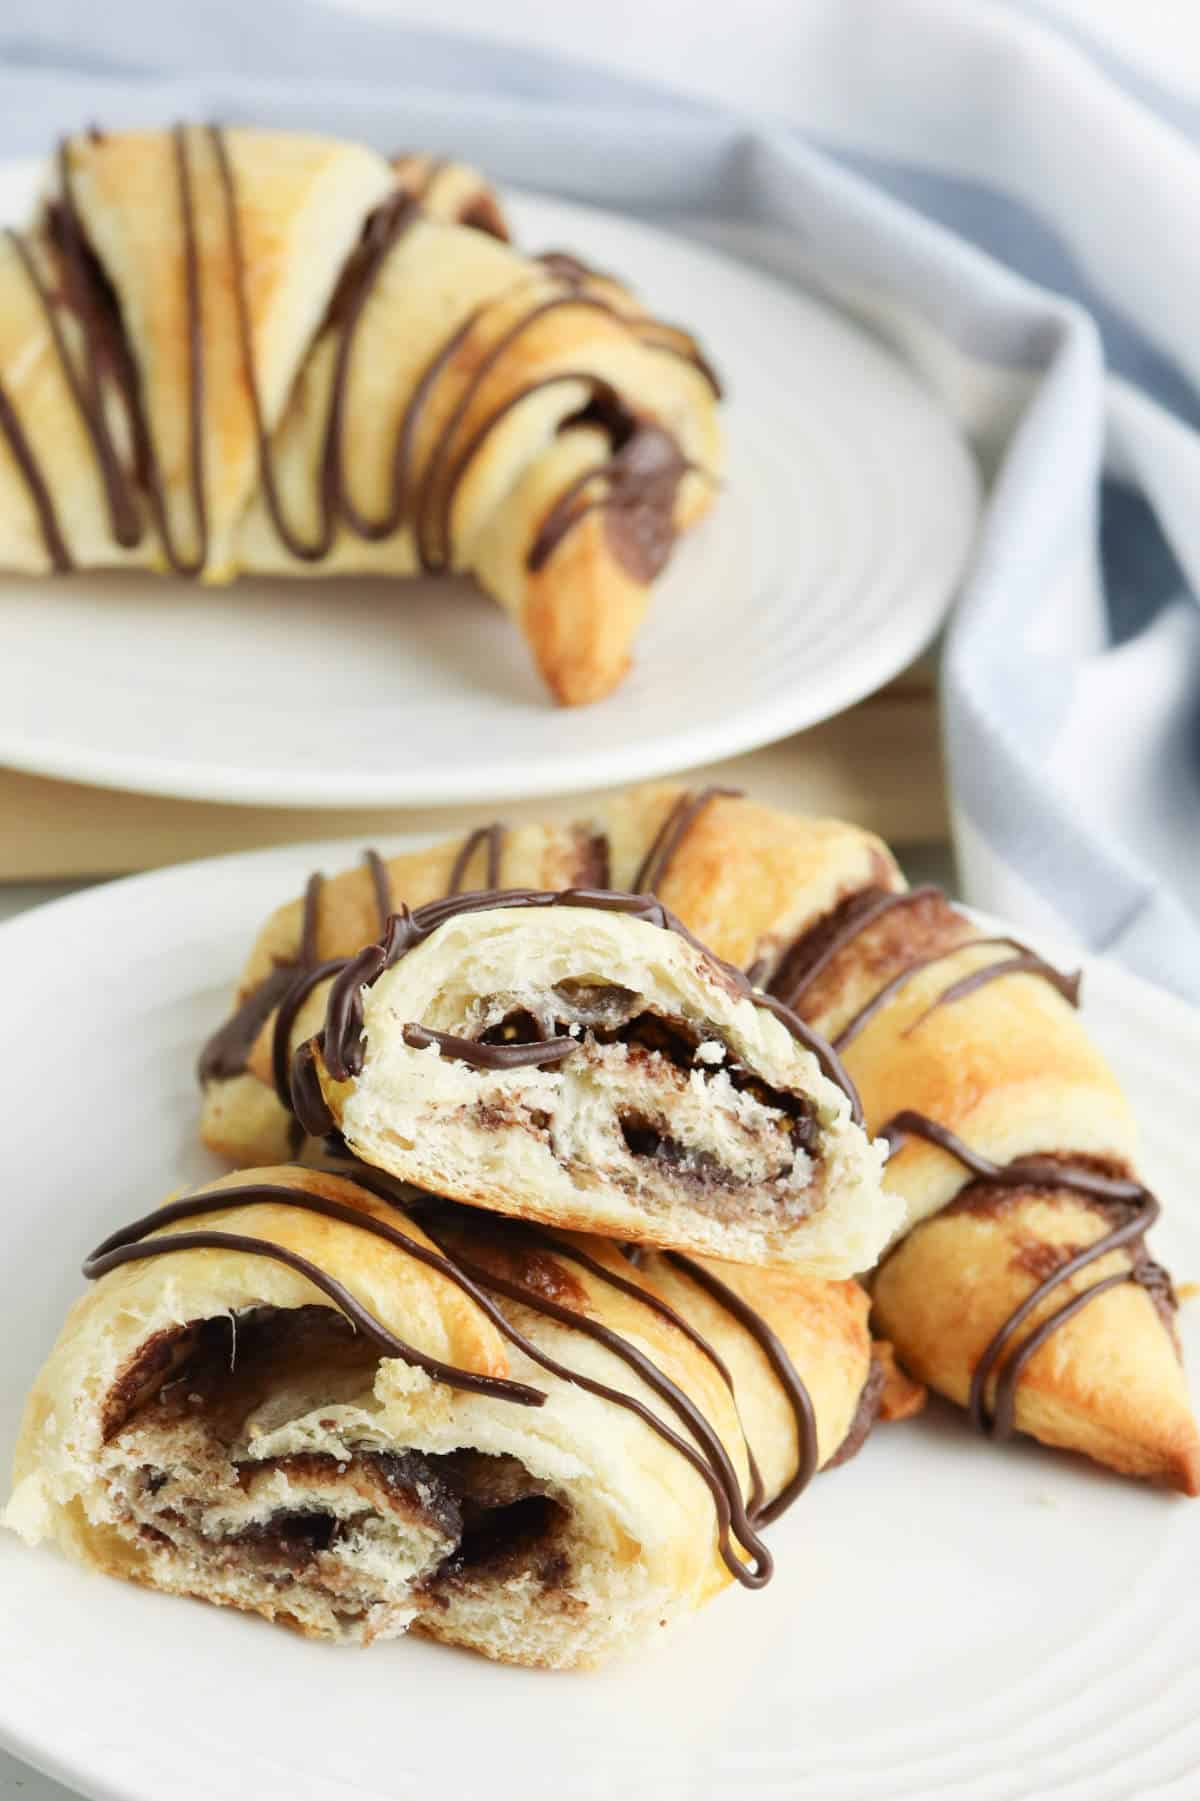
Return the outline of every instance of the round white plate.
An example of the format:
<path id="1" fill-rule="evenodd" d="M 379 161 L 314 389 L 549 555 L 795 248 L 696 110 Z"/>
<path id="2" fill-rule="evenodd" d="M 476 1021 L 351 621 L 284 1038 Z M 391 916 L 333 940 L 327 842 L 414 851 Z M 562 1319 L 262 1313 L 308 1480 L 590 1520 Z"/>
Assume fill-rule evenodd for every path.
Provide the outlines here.
<path id="1" fill-rule="evenodd" d="M 764 1593 L 729 1592 L 638 1662 L 593 1676 L 514 1671 L 416 1640 L 355 1652 L 302 1641 L 238 1615 L 121 1586 L 0 1535 L 0 1743 L 93 1796 L 132 1801 L 393 1801 L 442 1793 L 491 1801 L 750 1798 L 754 1801 L 1123 1801 L 1194 1796 L 1200 1752 L 1200 1508 L 1026 1444 L 995 1449 L 972 1435 L 959 1415 L 934 1404 L 920 1421 L 877 1431 L 858 1460 L 820 1479 L 773 1535 L 779 1574 Z M 196 1144 L 196 1046 L 221 1017 L 255 923 L 316 865 L 335 870 L 359 850 L 326 845 L 195 864 L 101 888 L 33 913 L 0 931 L 1 1091 L 9 1101 L 4 1160 L 5 1255 L 0 1270 L 0 1467 L 6 1464 L 23 1394 L 79 1287 L 79 1258 L 110 1229 L 217 1167 Z M 1145 1126 L 1146 1172 L 1167 1205 L 1156 1245 L 1182 1280 L 1200 1274 L 1200 1148 L 1194 1127 L 1200 1015 L 1099 962 L 1087 970 L 1087 1017 L 1128 1084 Z M 1181 1314 L 1190 1354 L 1200 1353 L 1195 1304 Z"/>
<path id="2" fill-rule="evenodd" d="M 944 616 L 969 553 L 978 501 L 973 460 L 946 416 L 898 359 L 826 306 L 717 254 L 601 211 L 518 195 L 511 208 L 519 241 L 534 248 L 575 246 L 598 265 L 624 271 L 664 317 L 684 320 L 708 347 L 728 383 L 728 485 L 709 520 L 681 542 L 641 634 L 630 679 L 605 703 L 565 712 L 551 705 L 518 631 L 468 582 L 246 579 L 217 591 L 145 574 L 78 575 L 52 581 L 0 575 L 0 763 L 90 783 L 214 800 L 320 806 L 461 802 L 605 787 L 733 755 L 830 716 L 884 683 L 927 645 Z M 24 217 L 35 175 L 32 164 L 0 164 L 0 217 Z"/>

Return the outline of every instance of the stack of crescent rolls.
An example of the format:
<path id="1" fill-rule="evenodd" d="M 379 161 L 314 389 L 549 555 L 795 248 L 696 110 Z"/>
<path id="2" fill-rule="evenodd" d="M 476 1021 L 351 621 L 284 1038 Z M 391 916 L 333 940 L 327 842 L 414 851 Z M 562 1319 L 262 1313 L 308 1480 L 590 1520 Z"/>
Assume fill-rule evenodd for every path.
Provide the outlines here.
<path id="1" fill-rule="evenodd" d="M 204 1141 L 238 1171 L 113 1233 L 84 1266 L 93 1285 L 72 1313 L 29 1402 L 7 1523 L 115 1575 L 252 1611 L 326 1639 L 363 1643 L 413 1630 L 511 1661 L 556 1667 L 595 1663 L 637 1645 L 732 1581 L 758 1588 L 773 1570 L 768 1528 L 818 1471 L 857 1450 L 876 1416 L 903 1417 L 934 1387 L 994 1438 L 1015 1430 L 1192 1495 L 1200 1488 L 1200 1445 L 1180 1364 L 1170 1281 L 1145 1248 L 1158 1205 L 1137 1179 L 1129 1108 L 1076 1013 L 1077 982 L 1026 947 L 977 927 L 933 890 L 908 891 L 886 846 L 853 826 L 791 817 L 729 792 L 662 785 L 616 797 L 597 818 L 564 827 L 487 824 L 455 841 L 315 877 L 260 930 L 226 1017 L 200 1054 Z"/>

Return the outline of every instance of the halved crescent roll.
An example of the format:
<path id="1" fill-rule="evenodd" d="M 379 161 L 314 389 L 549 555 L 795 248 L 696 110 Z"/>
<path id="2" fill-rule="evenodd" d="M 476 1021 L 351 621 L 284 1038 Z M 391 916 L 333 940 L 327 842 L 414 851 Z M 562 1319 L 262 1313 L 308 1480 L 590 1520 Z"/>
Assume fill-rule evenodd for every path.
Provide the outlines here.
<path id="1" fill-rule="evenodd" d="M 208 1147 L 244 1166 L 283 1160 L 298 1154 L 301 1135 L 285 1102 L 287 1061 L 298 1033 L 315 1031 L 323 1012 L 329 979 L 320 980 L 319 965 L 353 955 L 380 935 L 390 914 L 403 904 L 413 908 L 453 893 L 500 886 L 564 888 L 606 881 L 606 846 L 587 825 L 505 827 L 496 822 L 423 850 L 384 859 L 369 850 L 357 866 L 327 878 L 315 872 L 302 896 L 276 909 L 259 932 L 238 982 L 232 1012 L 204 1047 L 198 1067 L 203 1093 L 201 1133 Z M 276 1054 L 280 1003 L 307 988 L 309 1002 L 285 1028 Z"/>
<path id="2" fill-rule="evenodd" d="M 1173 1328 L 1174 1299 L 1167 1274 L 1146 1254 L 1144 1239 L 1158 1209 L 1135 1179 L 1136 1133 L 1128 1102 L 1072 1006 L 1077 985 L 1024 947 L 974 924 L 933 889 L 910 891 L 876 840 L 849 826 L 784 818 L 737 796 L 662 786 L 627 795 L 611 811 L 613 880 L 635 882 L 638 858 L 650 862 L 650 886 L 719 952 L 753 969 L 756 979 L 833 1042 L 859 1090 L 869 1131 L 898 1126 L 884 1186 L 904 1202 L 910 1229 L 872 1278 L 876 1324 L 914 1375 L 970 1409 L 978 1425 L 1000 1436 L 1013 1429 L 1193 1494 L 1200 1491 L 1200 1444 Z"/>
<path id="3" fill-rule="evenodd" d="M 393 919 L 384 940 L 349 963 L 330 991 L 325 1031 L 296 1054 L 291 1085 L 301 1124 L 312 1134 L 336 1127 L 353 1153 L 377 1168 L 465 1202 L 562 1226 L 755 1263 L 782 1263 L 834 1278 L 869 1267 L 902 1220 L 902 1208 L 878 1186 L 882 1154 L 856 1123 L 854 1094 L 830 1049 L 788 1017 L 753 998 L 744 977 L 716 960 L 653 901 L 585 889 L 460 897 Z"/>
<path id="4" fill-rule="evenodd" d="M 657 1255 L 629 1260 L 612 1244 L 580 1237 L 559 1238 L 423 1198 L 420 1214 L 353 1181 L 292 1166 L 231 1177 L 112 1236 L 86 1266 L 97 1284 L 73 1309 L 28 1401 L 5 1522 L 31 1542 L 52 1541 L 81 1563 L 152 1587 L 236 1607 L 329 1641 L 367 1643 L 412 1629 L 506 1661 L 552 1667 L 593 1664 L 630 1648 L 700 1605 L 735 1577 L 756 1588 L 771 1574 L 760 1531 L 838 1451 L 859 1419 L 872 1361 L 862 1289 Z"/>

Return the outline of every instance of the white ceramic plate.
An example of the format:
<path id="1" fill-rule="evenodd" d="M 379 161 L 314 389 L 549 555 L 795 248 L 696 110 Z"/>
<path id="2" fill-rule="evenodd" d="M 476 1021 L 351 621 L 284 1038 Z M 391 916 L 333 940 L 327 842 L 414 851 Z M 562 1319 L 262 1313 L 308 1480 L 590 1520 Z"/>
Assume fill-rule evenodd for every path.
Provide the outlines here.
<path id="1" fill-rule="evenodd" d="M 442 1793 L 488 1801 L 752 1798 L 756 1801 L 1121 1801 L 1194 1796 L 1200 1753 L 1200 1509 L 1029 1445 L 994 1449 L 973 1436 L 958 1415 L 934 1405 L 921 1421 L 877 1432 L 855 1462 L 819 1480 L 773 1535 L 780 1571 L 765 1593 L 729 1592 L 639 1662 L 591 1677 L 510 1671 L 415 1639 L 361 1653 L 309 1644 L 242 1617 L 92 1577 L 0 1533 L 0 1743 L 93 1796 L 130 1801 L 393 1801 Z M 97 889 L 29 915 L 0 931 L 0 1091 L 7 1100 L 4 1159 L 5 1256 L 0 1267 L 0 1468 L 6 1464 L 23 1394 L 79 1286 L 78 1259 L 111 1228 L 216 1167 L 196 1143 L 195 1049 L 222 1014 L 253 925 L 313 867 L 339 868 L 359 847 L 322 846 L 195 864 Z M 1130 1088 L 1146 1128 L 1146 1172 L 1167 1204 L 1157 1246 L 1181 1279 L 1200 1275 L 1200 1151 L 1194 1127 L 1200 1016 L 1099 962 L 1087 971 L 1087 1016 Z M 1191 1354 L 1200 1354 L 1195 1305 L 1181 1315 Z"/>
<path id="2" fill-rule="evenodd" d="M 639 641 L 634 672 L 616 695 L 594 707 L 564 712 L 550 704 L 519 634 L 469 583 L 245 580 L 221 591 L 143 575 L 79 575 L 53 582 L 0 576 L 0 763 L 91 783 L 198 798 L 318 806 L 474 801 L 603 787 L 731 756 L 832 715 L 888 680 L 928 644 L 949 605 L 969 549 L 978 502 L 974 463 L 949 421 L 900 361 L 827 307 L 721 256 L 612 215 L 547 200 L 516 197 L 511 207 L 520 243 L 578 248 L 597 264 L 626 272 L 664 317 L 685 320 L 709 347 L 728 384 L 729 483 L 711 518 L 681 543 Z M 31 164 L 0 164 L 0 218 L 25 215 L 35 174 Z"/>

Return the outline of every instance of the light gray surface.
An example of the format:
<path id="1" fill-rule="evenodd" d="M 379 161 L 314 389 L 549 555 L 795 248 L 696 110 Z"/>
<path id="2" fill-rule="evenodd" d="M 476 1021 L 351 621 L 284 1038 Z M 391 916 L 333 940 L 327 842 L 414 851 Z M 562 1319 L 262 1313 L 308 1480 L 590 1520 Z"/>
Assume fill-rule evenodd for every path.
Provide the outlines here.
<path id="1" fill-rule="evenodd" d="M 75 1793 L 0 1750 L 0 1801 L 20 1796 L 21 1801 L 71 1801 Z M 90 884 L 78 882 L 0 885 L 0 921 L 11 919 L 35 906 L 71 893 Z M 913 884 L 931 881 L 953 889 L 955 880 L 952 854 L 947 846 L 938 845 L 918 848 L 903 854 L 905 873 Z"/>

